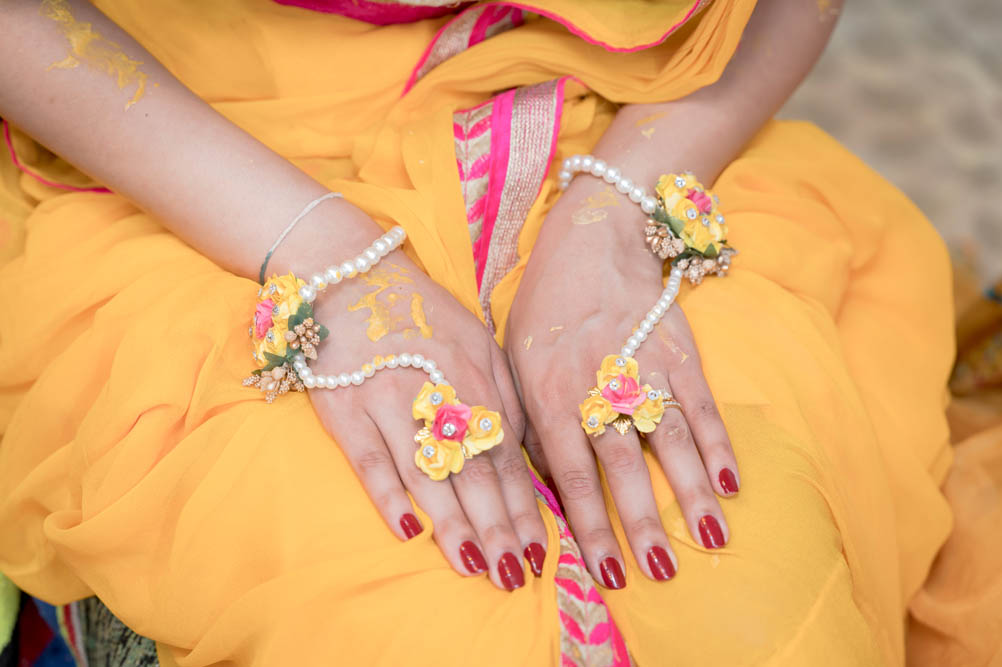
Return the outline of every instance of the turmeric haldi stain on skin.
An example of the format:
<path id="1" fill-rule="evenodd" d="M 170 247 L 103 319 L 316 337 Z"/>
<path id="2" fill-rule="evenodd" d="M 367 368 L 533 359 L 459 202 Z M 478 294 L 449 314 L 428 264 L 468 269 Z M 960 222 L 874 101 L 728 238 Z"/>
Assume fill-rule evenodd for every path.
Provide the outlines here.
<path id="1" fill-rule="evenodd" d="M 576 225 L 586 225 L 604 221 L 608 216 L 608 212 L 604 209 L 621 205 L 620 196 L 612 187 L 608 186 L 600 192 L 587 197 L 582 206 L 572 214 L 572 223 Z"/>
<path id="2" fill-rule="evenodd" d="M 431 338 L 434 331 L 429 324 L 425 313 L 423 296 L 416 291 L 408 293 L 399 291 L 391 291 L 390 288 L 402 285 L 413 284 L 414 280 L 407 276 L 407 269 L 390 263 L 387 267 L 379 267 L 359 276 L 367 285 L 376 288 L 365 294 L 355 303 L 348 306 L 348 311 L 368 310 L 370 313 L 366 321 L 366 335 L 374 343 L 389 334 L 399 332 L 407 339 L 418 337 Z"/>
<path id="3" fill-rule="evenodd" d="M 641 127 L 645 125 L 653 122 L 667 115 L 667 112 L 663 111 L 654 113 L 639 119 L 635 123 L 635 127 Z"/>
<path id="4" fill-rule="evenodd" d="M 118 87 L 123 90 L 135 85 L 136 89 L 134 95 L 125 105 L 126 111 L 145 95 L 148 76 L 138 67 L 144 63 L 127 56 L 117 44 L 105 38 L 94 30 L 90 23 L 78 21 L 72 14 L 66 0 L 43 0 L 40 7 L 40 14 L 55 22 L 69 42 L 69 52 L 66 58 L 49 66 L 47 70 L 58 69 L 74 69 L 82 64 L 110 75 L 116 79 Z"/>

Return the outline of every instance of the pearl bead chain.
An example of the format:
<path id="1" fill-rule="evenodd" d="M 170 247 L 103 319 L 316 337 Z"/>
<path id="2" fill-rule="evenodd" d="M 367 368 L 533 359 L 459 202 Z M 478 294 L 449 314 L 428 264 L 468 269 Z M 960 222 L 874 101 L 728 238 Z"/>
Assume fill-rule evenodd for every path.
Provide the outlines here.
<path id="1" fill-rule="evenodd" d="M 331 265 L 325 271 L 313 275 L 305 285 L 299 289 L 299 294 L 305 302 L 311 303 L 316 299 L 319 293 L 325 290 L 330 286 L 368 271 L 377 264 L 381 259 L 400 246 L 406 238 L 406 232 L 401 226 L 395 226 L 352 260 L 348 260 L 339 265 Z"/>
<path id="2" fill-rule="evenodd" d="M 591 155 L 575 155 L 565 159 L 559 176 L 561 190 L 566 189 L 574 177 L 580 173 L 588 173 L 614 186 L 618 192 L 628 196 L 630 200 L 639 205 L 642 211 L 647 215 L 653 214 L 658 204 L 655 197 L 647 193 L 646 189 L 624 176 L 618 168 L 609 166 L 606 162 Z M 670 272 L 668 282 L 658 300 L 642 321 L 639 327 L 626 341 L 620 352 L 620 357 L 633 357 L 640 346 L 668 311 L 678 294 L 683 276 L 683 270 L 674 266 Z"/>
<path id="3" fill-rule="evenodd" d="M 301 353 L 294 358 L 293 366 L 306 388 L 320 388 L 335 389 L 361 385 L 367 379 L 372 377 L 378 370 L 412 367 L 426 372 L 432 383 L 445 385 L 449 384 L 433 360 L 427 359 L 421 354 L 402 353 L 397 355 L 377 356 L 370 362 L 363 364 L 359 370 L 328 375 L 315 375 L 308 367 L 305 356 Z"/>
<path id="4" fill-rule="evenodd" d="M 612 185 L 621 193 L 628 196 L 630 200 L 639 205 L 645 214 L 649 215 L 653 214 L 657 207 L 657 200 L 642 187 L 623 175 L 618 168 L 609 166 L 606 162 L 591 155 L 575 155 L 565 159 L 559 174 L 560 186 L 562 190 L 566 189 L 574 177 L 579 173 L 588 173 Z"/>

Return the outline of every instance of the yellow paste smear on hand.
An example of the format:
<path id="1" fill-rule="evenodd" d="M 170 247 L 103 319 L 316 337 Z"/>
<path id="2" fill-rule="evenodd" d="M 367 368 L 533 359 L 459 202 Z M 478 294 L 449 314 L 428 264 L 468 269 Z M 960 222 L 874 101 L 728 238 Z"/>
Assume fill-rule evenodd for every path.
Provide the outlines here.
<path id="1" fill-rule="evenodd" d="M 94 30 L 90 23 L 78 21 L 72 14 L 66 0 L 43 0 L 40 9 L 41 14 L 57 23 L 70 45 L 69 53 L 65 59 L 50 65 L 48 69 L 71 69 L 83 64 L 114 76 L 120 89 L 136 85 L 135 95 L 125 105 L 126 110 L 144 96 L 148 74 L 138 69 L 142 62 L 128 57 L 116 43 L 106 39 Z"/>
<path id="2" fill-rule="evenodd" d="M 407 269 L 391 263 L 388 268 L 375 268 L 360 276 L 365 283 L 375 289 L 365 294 L 354 304 L 348 306 L 348 311 L 352 312 L 365 309 L 371 311 L 367 320 L 366 334 L 371 341 L 378 341 L 390 333 L 402 332 L 405 338 L 412 338 L 416 337 L 431 338 L 434 330 L 428 323 L 424 307 L 424 298 L 419 292 L 413 292 L 408 295 L 397 292 L 386 292 L 389 288 L 400 285 L 413 284 L 413 280 L 406 275 Z M 404 304 L 409 300 L 409 308 L 404 311 Z"/>
<path id="3" fill-rule="evenodd" d="M 605 208 L 620 206 L 621 204 L 620 199 L 616 192 L 611 187 L 607 186 L 604 190 L 598 193 L 591 195 L 586 199 L 581 208 L 572 214 L 572 223 L 576 225 L 586 225 L 603 221 L 608 217 L 608 213 Z"/>
<path id="4" fill-rule="evenodd" d="M 654 113 L 639 119 L 635 122 L 635 126 L 639 128 L 663 117 L 668 113 L 663 111 Z"/>

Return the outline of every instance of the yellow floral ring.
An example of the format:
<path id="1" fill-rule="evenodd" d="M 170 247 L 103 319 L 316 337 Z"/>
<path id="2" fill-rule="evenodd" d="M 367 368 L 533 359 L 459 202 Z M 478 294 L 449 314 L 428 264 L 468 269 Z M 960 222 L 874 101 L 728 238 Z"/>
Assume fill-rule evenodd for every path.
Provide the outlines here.
<path id="1" fill-rule="evenodd" d="M 682 408 L 667 391 L 654 389 L 650 384 L 639 385 L 639 366 L 635 359 L 618 355 L 608 355 L 603 360 L 597 375 L 597 385 L 588 391 L 588 397 L 579 406 L 582 420 L 581 425 L 587 435 L 596 436 L 604 434 L 607 424 L 625 436 L 633 427 L 644 434 L 654 431 L 668 407 Z"/>
<path id="2" fill-rule="evenodd" d="M 419 446 L 415 454 L 415 464 L 434 481 L 445 480 L 449 474 L 459 473 L 467 460 L 500 444 L 504 437 L 500 414 L 483 406 L 468 406 L 459 401 L 454 388 L 450 385 L 425 382 L 412 406 L 412 414 L 415 419 L 424 421 L 424 425 L 414 437 Z"/>

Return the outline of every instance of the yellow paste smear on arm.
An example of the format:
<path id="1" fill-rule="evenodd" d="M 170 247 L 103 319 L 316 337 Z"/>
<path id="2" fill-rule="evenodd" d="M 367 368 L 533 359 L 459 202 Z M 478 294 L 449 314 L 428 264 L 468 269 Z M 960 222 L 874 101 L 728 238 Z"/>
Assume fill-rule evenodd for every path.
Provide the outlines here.
<path id="1" fill-rule="evenodd" d="M 406 315 L 400 313 L 399 303 L 405 300 L 405 295 L 387 291 L 391 286 L 413 284 L 413 280 L 406 275 L 408 269 L 391 264 L 393 270 L 385 268 L 376 268 L 360 276 L 367 285 L 376 288 L 361 297 L 357 302 L 348 306 L 348 311 L 369 310 L 366 332 L 367 337 L 374 342 L 393 332 L 402 332 L 405 338 L 422 337 L 431 339 L 433 331 L 427 320 L 423 305 L 423 296 L 415 291 L 410 294 L 409 311 Z"/>
<path id="2" fill-rule="evenodd" d="M 604 220 L 608 217 L 608 213 L 605 208 L 620 206 L 620 197 L 611 187 L 607 186 L 603 191 L 589 196 L 580 208 L 572 214 L 572 223 L 576 225 L 586 225 L 596 223 Z"/>
<path id="3" fill-rule="evenodd" d="M 125 106 L 126 111 L 145 95 L 147 74 L 138 68 L 143 62 L 128 57 L 116 43 L 106 39 L 94 30 L 90 23 L 78 21 L 72 14 L 66 0 L 43 0 L 40 9 L 41 14 L 55 22 L 69 42 L 69 52 L 66 58 L 51 65 L 48 69 L 72 69 L 84 64 L 92 68 L 106 73 L 116 78 L 118 87 L 122 89 L 136 85 L 135 93 Z"/>

